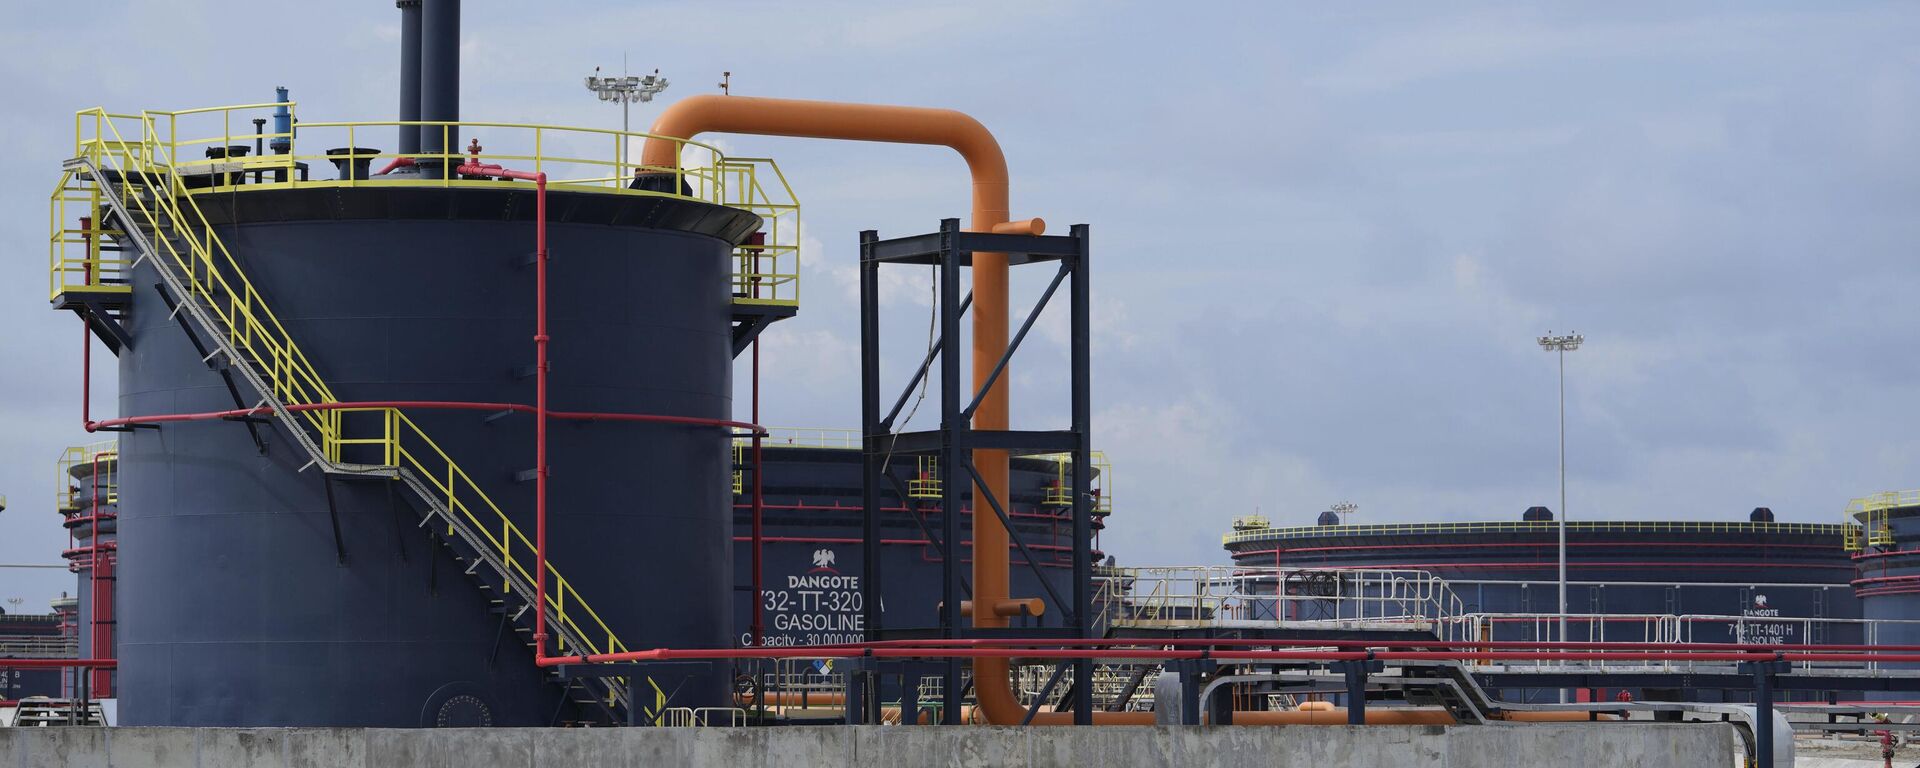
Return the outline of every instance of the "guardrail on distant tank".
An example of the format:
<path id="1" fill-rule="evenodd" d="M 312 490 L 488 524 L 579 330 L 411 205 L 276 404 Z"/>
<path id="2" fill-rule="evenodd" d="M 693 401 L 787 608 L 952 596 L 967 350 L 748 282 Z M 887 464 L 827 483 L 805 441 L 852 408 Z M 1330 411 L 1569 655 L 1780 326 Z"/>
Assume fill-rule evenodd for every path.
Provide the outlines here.
<path id="1" fill-rule="evenodd" d="M 1388 627 L 1438 631 L 1448 621 L 1465 613 L 1465 603 L 1444 580 L 1426 571 L 1399 569 L 1332 569 L 1211 566 L 1102 569 L 1096 576 L 1102 583 L 1096 591 L 1101 627 L 1221 627 L 1287 623 L 1334 625 L 1364 623 Z"/>
<path id="2" fill-rule="evenodd" d="M 1422 536 L 1497 533 L 1550 533 L 1558 531 L 1559 523 L 1552 521 L 1485 521 L 1321 526 L 1265 527 L 1230 532 L 1222 537 L 1223 544 L 1229 545 L 1242 542 L 1339 536 L 1392 535 Z M 1842 535 L 1844 526 L 1839 524 L 1712 521 L 1569 521 L 1566 526 L 1569 533 L 1619 532 L 1624 533 L 1752 533 Z"/>
<path id="3" fill-rule="evenodd" d="M 1895 544 L 1890 522 L 1890 512 L 1895 509 L 1920 506 L 1920 490 L 1883 492 L 1851 500 L 1842 512 L 1847 530 L 1844 545 L 1848 552 L 1860 552 L 1869 547 L 1885 547 Z"/>

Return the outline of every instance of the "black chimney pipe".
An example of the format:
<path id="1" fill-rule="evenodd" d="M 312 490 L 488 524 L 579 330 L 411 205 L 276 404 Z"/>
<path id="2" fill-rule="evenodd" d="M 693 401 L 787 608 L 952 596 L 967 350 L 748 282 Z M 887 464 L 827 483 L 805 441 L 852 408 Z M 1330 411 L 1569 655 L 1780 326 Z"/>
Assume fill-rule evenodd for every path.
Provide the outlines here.
<path id="1" fill-rule="evenodd" d="M 460 0 L 423 0 L 420 51 L 420 120 L 434 123 L 453 123 L 459 121 L 459 54 Z M 459 139 L 455 126 L 428 125 L 421 128 L 420 143 L 422 152 L 429 155 L 454 154 L 459 151 Z M 452 168 L 442 168 L 443 159 L 433 158 L 420 162 L 426 178 L 443 178 Z"/>
<path id="2" fill-rule="evenodd" d="M 401 53 L 398 121 L 419 121 L 421 110 L 421 0 L 396 0 L 396 6 L 401 12 Z M 398 126 L 397 151 L 403 155 L 418 154 L 420 147 L 420 130 L 418 126 Z"/>

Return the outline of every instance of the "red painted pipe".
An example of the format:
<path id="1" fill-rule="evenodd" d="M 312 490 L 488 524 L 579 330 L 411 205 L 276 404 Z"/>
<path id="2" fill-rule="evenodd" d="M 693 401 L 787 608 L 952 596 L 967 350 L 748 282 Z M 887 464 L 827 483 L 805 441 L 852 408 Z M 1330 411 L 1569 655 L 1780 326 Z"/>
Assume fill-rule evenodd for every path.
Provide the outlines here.
<path id="1" fill-rule="evenodd" d="M 1771 645 L 1728 643 L 1690 643 L 1686 644 L 1621 642 L 1447 641 L 1407 641 L 1387 642 L 1363 640 L 1225 638 L 966 638 L 952 639 L 929 638 L 810 646 L 816 648 L 1034 647 L 1069 646 L 1097 648 L 1127 646 L 1267 647 L 1332 648 L 1347 650 L 1412 649 L 1594 651 L 1666 651 L 1678 653 L 1723 651 L 1757 653 L 1793 651 L 1806 652 L 1853 652 L 1896 651 L 1920 653 L 1920 645 L 1811 644 Z"/>
<path id="2" fill-rule="evenodd" d="M 387 408 L 492 411 L 537 412 L 535 407 L 516 403 L 399 400 L 395 401 L 354 401 L 287 405 L 286 409 L 292 412 Z M 620 421 L 734 428 L 765 434 L 767 429 L 756 424 L 720 419 L 664 415 L 591 412 L 548 411 L 547 417 L 568 420 L 591 421 Z M 86 424 L 87 431 L 119 426 L 229 419 L 269 414 L 272 409 L 267 407 L 193 413 L 148 415 L 108 419 Z"/>
<path id="3" fill-rule="evenodd" d="M 965 648 L 918 647 L 892 648 L 832 647 L 785 647 L 781 648 L 659 649 L 622 653 L 548 657 L 539 661 L 542 666 L 569 664 L 642 661 L 772 658 L 837 658 L 860 657 L 896 658 L 1039 659 L 1081 659 L 1090 658 L 1144 660 L 1210 659 L 1256 661 L 1292 660 L 1313 661 L 1388 660 L 1425 661 L 1774 661 L 1829 663 L 1920 663 L 1920 654 L 1837 654 L 1765 652 L 1561 652 L 1433 651 L 1215 650 Z"/>
<path id="4" fill-rule="evenodd" d="M 753 607 L 750 635 L 752 645 L 761 646 L 764 634 L 763 569 L 763 549 L 765 540 L 763 526 L 765 505 L 763 492 L 762 435 L 756 433 L 751 440 L 753 481 L 751 504 L 752 510 L 751 536 L 752 544 L 751 567 L 751 600 Z M 752 345 L 751 386 L 751 420 L 757 424 L 760 420 L 760 342 L 757 336 Z"/>
<path id="5" fill-rule="evenodd" d="M 101 460 L 108 452 L 100 451 L 92 456 L 89 576 L 89 591 L 92 608 L 91 634 L 93 651 L 96 658 L 113 659 L 107 630 L 103 630 L 103 624 L 112 617 L 112 593 L 110 588 L 103 599 L 101 583 L 103 569 L 109 569 L 112 558 L 104 556 L 104 550 L 99 540 L 101 516 L 100 474 Z M 103 697 L 110 697 L 112 693 L 106 671 L 96 669 L 93 673 L 91 690 L 96 691 Z"/>
<path id="6" fill-rule="evenodd" d="M 545 657 L 547 634 L 545 613 L 546 577 L 548 569 L 546 526 L 548 502 L 548 397 L 550 366 L 548 355 L 549 336 L 547 303 L 548 263 L 550 257 L 547 240 L 547 175 L 543 172 L 531 173 L 506 169 L 496 164 L 479 163 L 480 146 L 475 138 L 469 148 L 472 158 L 454 169 L 460 175 L 496 177 L 534 181 L 536 186 L 536 328 L 534 338 L 536 353 L 536 402 L 534 407 L 536 423 L 536 541 L 535 630 L 532 638 L 536 659 Z"/>
<path id="7" fill-rule="evenodd" d="M 117 668 L 117 660 L 113 659 L 17 659 L 9 658 L 0 661 L 0 667 L 26 669 L 58 669 L 81 668 L 108 669 Z"/>
<path id="8" fill-rule="evenodd" d="M 407 157 L 396 157 L 373 175 L 385 175 L 398 168 L 403 167 L 410 167 L 415 165 L 415 158 Z"/>

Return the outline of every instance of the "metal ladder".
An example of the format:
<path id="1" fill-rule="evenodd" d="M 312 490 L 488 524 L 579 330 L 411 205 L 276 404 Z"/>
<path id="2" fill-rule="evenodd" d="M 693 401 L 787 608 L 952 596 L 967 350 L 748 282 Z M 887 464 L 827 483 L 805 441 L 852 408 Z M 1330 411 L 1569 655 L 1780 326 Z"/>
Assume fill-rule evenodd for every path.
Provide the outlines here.
<path id="1" fill-rule="evenodd" d="M 322 411 L 294 412 L 288 405 L 337 401 L 315 374 L 306 382 L 269 379 L 263 368 L 281 372 L 310 365 L 229 258 L 227 267 L 234 275 L 223 275 L 209 248 L 218 241 L 208 221 L 190 201 L 184 210 L 175 197 L 180 191 L 168 165 L 130 158 L 127 164 L 104 170 L 96 159 L 85 155 L 65 161 L 64 169 L 101 190 L 99 198 L 118 225 L 116 233 L 136 255 L 135 263 L 150 261 L 177 303 L 175 310 L 201 328 L 215 349 L 206 358 L 210 366 L 224 365 L 261 396 L 255 407 L 265 409 L 309 458 L 308 465 L 336 478 L 391 478 L 408 488 L 426 506 L 419 527 L 444 525 L 448 535 L 438 540 L 466 565 L 465 574 L 488 592 L 492 606 L 523 635 L 535 587 L 519 568 L 514 568 L 465 515 L 458 512 L 417 472 L 399 464 L 364 464 L 336 460 L 338 445 L 325 445 L 313 432 L 339 420 Z M 622 710 L 631 711 L 633 695 L 625 678 L 593 676 L 560 680 L 557 670 L 549 673 L 577 705 L 591 702 L 609 721 L 620 722 Z M 556 595 L 549 594 L 548 625 L 563 649 L 589 650 L 597 647 L 558 609 Z M 650 719 L 656 716 L 665 696 L 648 680 L 657 695 L 655 705 L 642 707 Z M 269 351 L 268 359 L 260 359 L 256 345 Z M 245 292 L 245 304 L 235 299 L 236 289 Z M 559 576 L 550 563 L 541 563 L 552 576 Z M 575 596 L 576 612 L 586 607 Z M 492 580 L 476 574 L 483 567 Z M 525 538 L 507 521 L 510 532 Z M 448 458 L 449 470 L 461 473 Z M 574 695 L 583 688 L 589 698 Z M 618 645 L 609 633 L 609 647 Z"/>

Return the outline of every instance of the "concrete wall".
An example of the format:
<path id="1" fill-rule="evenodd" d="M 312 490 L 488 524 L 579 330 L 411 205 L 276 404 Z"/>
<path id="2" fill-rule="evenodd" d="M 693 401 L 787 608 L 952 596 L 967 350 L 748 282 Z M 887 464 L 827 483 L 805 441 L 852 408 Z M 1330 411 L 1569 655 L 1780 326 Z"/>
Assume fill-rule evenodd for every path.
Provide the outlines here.
<path id="1" fill-rule="evenodd" d="M 283 768 L 593 768 L 601 766 L 683 766 L 815 768 L 896 765 L 930 765 L 1028 768 L 1210 765 L 1225 768 L 1502 768 L 1559 765 L 1695 768 L 1734 765 L 1730 725 L 1634 723 L 1456 727 L 1418 726 L 996 728 L 992 727 L 835 727 L 731 729 L 418 729 L 0 728 L 0 768 L 104 768 L 273 766 Z"/>

